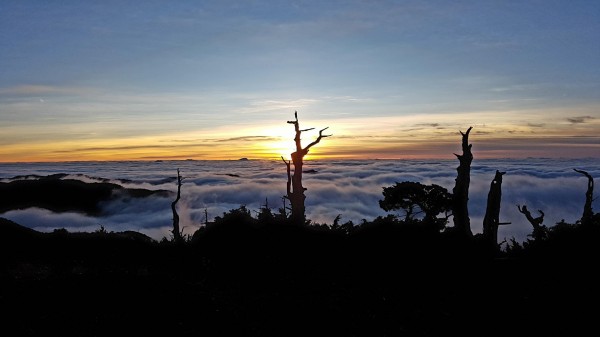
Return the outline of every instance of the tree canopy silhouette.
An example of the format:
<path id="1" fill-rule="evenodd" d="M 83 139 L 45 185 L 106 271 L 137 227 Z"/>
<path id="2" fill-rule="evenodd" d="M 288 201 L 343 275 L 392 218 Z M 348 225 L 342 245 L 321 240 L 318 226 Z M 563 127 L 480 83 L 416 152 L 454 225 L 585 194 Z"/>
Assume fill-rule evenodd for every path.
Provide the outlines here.
<path id="1" fill-rule="evenodd" d="M 384 211 L 399 210 L 405 211 L 405 222 L 422 215 L 423 221 L 436 224 L 443 228 L 447 222 L 447 217 L 439 219 L 438 214 L 450 212 L 452 204 L 452 196 L 445 188 L 435 184 L 425 185 L 418 182 L 405 181 L 392 186 L 383 188 L 383 199 L 378 202 L 380 206 Z"/>

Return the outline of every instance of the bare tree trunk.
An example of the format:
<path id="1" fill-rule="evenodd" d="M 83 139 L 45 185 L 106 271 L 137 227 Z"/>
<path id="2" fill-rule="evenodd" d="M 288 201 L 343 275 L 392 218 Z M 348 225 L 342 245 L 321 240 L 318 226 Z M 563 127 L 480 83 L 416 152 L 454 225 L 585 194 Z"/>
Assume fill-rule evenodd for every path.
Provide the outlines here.
<path id="1" fill-rule="evenodd" d="M 471 150 L 472 145 L 468 143 L 469 132 L 473 129 L 470 126 L 464 134 L 461 130 L 462 140 L 462 155 L 455 154 L 459 161 L 459 165 L 457 168 L 457 177 L 455 180 L 455 186 L 453 189 L 453 219 L 455 229 L 469 237 L 473 236 L 470 226 L 470 221 L 468 208 L 470 177 L 470 168 L 473 157 Z"/>
<path id="2" fill-rule="evenodd" d="M 521 206 L 517 204 L 517 207 L 520 213 L 524 214 L 527 219 L 533 227 L 533 231 L 531 236 L 537 241 L 547 238 L 547 230 L 546 226 L 542 225 L 544 219 L 544 215 L 545 215 L 543 211 L 539 210 L 540 216 L 536 218 L 532 216 L 526 205 Z"/>
<path id="3" fill-rule="evenodd" d="M 306 223 L 305 208 L 305 201 L 306 197 L 304 193 L 306 190 L 302 184 L 303 160 L 304 156 L 308 153 L 310 148 L 320 142 L 322 138 L 328 137 L 332 135 L 323 135 L 323 131 L 329 127 L 320 130 L 318 138 L 302 149 L 301 142 L 301 132 L 312 130 L 315 128 L 300 130 L 297 114 L 295 110 L 295 121 L 287 121 L 288 124 L 293 124 L 295 128 L 295 139 L 296 151 L 291 154 L 291 162 L 294 166 L 293 175 L 291 172 L 290 162 L 282 158 L 282 160 L 286 163 L 288 179 L 287 182 L 287 193 L 286 197 L 290 200 L 291 208 L 291 214 L 292 222 L 297 225 L 303 225 Z"/>
<path id="4" fill-rule="evenodd" d="M 286 189 L 286 194 L 283 198 L 283 213 L 286 218 L 287 218 L 287 207 L 285 201 L 286 199 L 290 201 L 294 199 L 294 194 L 292 190 L 292 184 L 291 165 L 291 161 L 286 161 L 281 155 L 281 157 L 283 161 L 286 165 L 287 178 Z"/>
<path id="5" fill-rule="evenodd" d="M 591 224 L 593 219 L 594 214 L 592 209 L 594 181 L 592 176 L 588 172 L 581 170 L 575 169 L 573 170 L 581 174 L 582 174 L 588 178 L 588 185 L 586 193 L 586 200 L 584 206 L 583 214 L 581 220 L 581 224 Z"/>
<path id="6" fill-rule="evenodd" d="M 483 238 L 488 241 L 489 245 L 495 249 L 497 249 L 498 245 L 497 237 L 498 227 L 500 223 L 499 221 L 499 217 L 501 201 L 501 194 L 502 176 L 506 173 L 496 170 L 495 176 L 491 183 L 488 195 L 486 211 L 483 222 Z"/>
<path id="7" fill-rule="evenodd" d="M 177 169 L 177 195 L 175 200 L 171 203 L 171 207 L 173 215 L 173 235 L 175 243 L 180 243 L 183 241 L 180 230 L 179 225 L 179 221 L 180 219 L 176 209 L 176 205 L 180 199 L 182 180 L 179 169 Z"/>

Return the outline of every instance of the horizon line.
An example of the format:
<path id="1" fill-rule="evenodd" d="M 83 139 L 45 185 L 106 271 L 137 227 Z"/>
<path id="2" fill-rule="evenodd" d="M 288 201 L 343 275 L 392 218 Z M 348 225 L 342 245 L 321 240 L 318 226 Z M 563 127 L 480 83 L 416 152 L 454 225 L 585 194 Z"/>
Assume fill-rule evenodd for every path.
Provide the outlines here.
<path id="1" fill-rule="evenodd" d="M 236 159 L 196 159 L 192 158 L 178 159 L 139 159 L 93 160 L 69 160 L 47 161 L 4 161 L 0 160 L 0 165 L 5 164 L 49 164 L 72 163 L 100 163 L 123 162 L 190 162 L 194 161 L 203 162 L 222 162 L 227 161 L 231 162 L 242 161 L 272 161 L 274 162 L 281 161 L 281 158 L 274 159 L 270 158 L 249 158 L 244 157 Z M 422 158 L 407 157 L 403 158 L 325 158 L 322 157 L 314 159 L 305 159 L 304 162 L 348 161 L 422 161 L 426 160 L 447 161 L 453 161 L 457 158 L 424 157 Z M 548 160 L 600 160 L 600 158 L 591 156 L 575 157 L 559 157 L 537 156 L 529 156 L 527 157 L 494 157 L 474 158 L 474 160 L 537 160 L 541 159 Z"/>

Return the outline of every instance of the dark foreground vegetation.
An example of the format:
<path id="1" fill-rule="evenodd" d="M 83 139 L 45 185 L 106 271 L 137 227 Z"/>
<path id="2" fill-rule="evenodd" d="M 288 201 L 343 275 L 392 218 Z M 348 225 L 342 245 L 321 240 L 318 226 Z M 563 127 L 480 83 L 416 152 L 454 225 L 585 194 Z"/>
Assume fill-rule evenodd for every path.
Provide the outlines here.
<path id="1" fill-rule="evenodd" d="M 581 219 L 572 225 L 563 221 L 550 227 L 543 225 L 543 209 L 535 218 L 524 204 L 516 206 L 533 227 L 530 238 L 524 242 L 498 242 L 499 216 L 504 172 L 497 170 L 490 184 L 482 234 L 472 234 L 468 208 L 471 155 L 470 128 L 463 134 L 456 183 L 451 193 L 441 186 L 402 181 L 384 189 L 379 206 L 386 211 L 399 211 L 403 217 L 392 214 L 359 224 L 340 223 L 340 216 L 331 224 L 313 224 L 305 215 L 302 157 L 325 136 L 322 128 L 317 139 L 303 148 L 300 143 L 301 130 L 296 113 L 294 124 L 296 149 L 289 162 L 282 158 L 287 168 L 286 199 L 290 204 L 274 213 L 265 205 L 255 216 L 243 206 L 225 213 L 190 236 L 180 234 L 177 208 L 183 179 L 177 170 L 177 196 L 171 204 L 173 215 L 173 238 L 157 242 L 138 232 L 108 232 L 102 228 L 92 233 L 70 233 L 63 229 L 41 234 L 0 217 L 0 279 L 1 331 L 7 336 L 272 336 L 570 336 L 593 335 L 597 328 L 598 304 L 600 300 L 600 213 L 592 212 L 594 178 L 584 170 L 574 170 L 589 179 Z M 67 209 L 96 214 L 99 203 L 112 197 L 135 198 L 165 191 L 128 190 L 106 182 L 87 184 L 57 176 L 0 183 L 0 210 L 41 206 L 58 212 Z M 454 225 L 448 226 L 450 216 Z"/>
<path id="2" fill-rule="evenodd" d="M 595 330 L 600 282 L 598 275 L 600 222 L 596 213 L 592 223 L 558 224 L 550 228 L 543 239 L 511 244 L 507 250 L 493 251 L 476 236 L 468 238 L 450 229 L 442 231 L 421 221 L 398 221 L 392 217 L 382 218 L 356 226 L 346 224 L 295 226 L 264 208 L 255 218 L 244 206 L 224 214 L 180 244 L 170 240 L 156 241 L 136 232 L 107 232 L 102 228 L 92 233 L 72 233 L 62 230 L 46 233 L 37 232 L 4 219 L 0 221 L 2 333 L 6 336 L 114 336 L 118 335 L 219 336 L 435 336 L 454 335 L 503 336 L 520 335 L 541 336 L 547 334 L 573 336 Z"/>

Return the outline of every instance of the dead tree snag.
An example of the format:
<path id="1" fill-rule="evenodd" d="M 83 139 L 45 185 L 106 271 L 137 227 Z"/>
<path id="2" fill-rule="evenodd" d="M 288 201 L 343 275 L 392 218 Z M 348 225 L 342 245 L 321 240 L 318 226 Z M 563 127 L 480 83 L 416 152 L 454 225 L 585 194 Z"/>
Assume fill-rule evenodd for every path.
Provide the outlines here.
<path id="1" fill-rule="evenodd" d="M 487 240 L 491 247 L 497 247 L 498 245 L 497 237 L 498 227 L 500 225 L 499 218 L 501 199 L 501 194 L 502 176 L 506 173 L 496 170 L 495 176 L 490 185 L 490 189 L 488 195 L 486 211 L 483 221 L 483 237 Z"/>
<path id="2" fill-rule="evenodd" d="M 300 129 L 296 110 L 295 112 L 295 121 L 287 121 L 288 124 L 293 124 L 295 129 L 295 136 L 294 140 L 296 149 L 291 155 L 291 162 L 285 160 L 282 156 L 282 160 L 286 163 L 288 180 L 287 181 L 286 198 L 290 201 L 292 222 L 296 225 L 302 225 L 306 223 L 305 208 L 305 193 L 306 189 L 302 186 L 303 159 L 309 151 L 311 147 L 319 143 L 322 138 L 328 137 L 332 135 L 324 135 L 323 133 L 328 127 L 320 130 L 318 138 L 303 148 L 301 144 L 301 132 L 312 130 L 315 128 L 304 129 Z M 291 163 L 294 167 L 292 174 L 291 170 Z"/>
<path id="3" fill-rule="evenodd" d="M 521 206 L 517 204 L 517 207 L 520 213 L 524 214 L 527 219 L 533 227 L 533 231 L 531 235 L 534 240 L 538 241 L 547 238 L 547 226 L 542 225 L 545 215 L 543 211 L 539 210 L 540 216 L 536 218 L 532 216 L 526 205 Z"/>
<path id="4" fill-rule="evenodd" d="M 464 234 L 469 237 L 473 236 L 470 226 L 470 221 L 468 208 L 470 177 L 470 168 L 473 158 L 471 150 L 472 145 L 468 143 L 469 132 L 473 129 L 470 126 L 464 134 L 461 130 L 462 140 L 462 155 L 454 154 L 459 161 L 459 165 L 457 168 L 457 176 L 453 190 L 453 197 L 452 206 L 454 227 L 459 232 Z"/>
<path id="5" fill-rule="evenodd" d="M 591 224 L 593 220 L 593 216 L 594 214 L 592 209 L 594 181 L 592 176 L 588 172 L 581 170 L 575 169 L 573 170 L 587 177 L 588 183 L 586 194 L 586 200 L 584 206 L 583 214 L 581 220 L 581 224 Z"/>
<path id="6" fill-rule="evenodd" d="M 182 236 L 180 231 L 179 222 L 180 218 L 178 214 L 176 209 L 176 205 L 181 197 L 181 188 L 183 179 L 180 174 L 180 170 L 177 168 L 177 192 L 176 199 L 171 203 L 171 207 L 173 215 L 173 230 L 172 230 L 175 243 L 180 243 L 183 241 Z"/>

